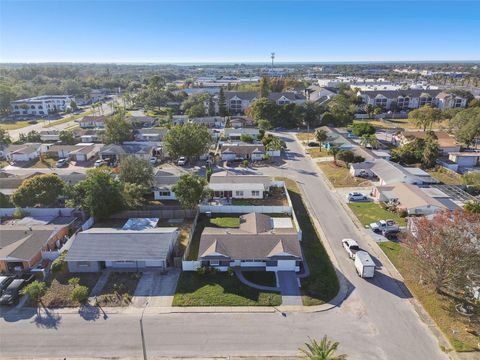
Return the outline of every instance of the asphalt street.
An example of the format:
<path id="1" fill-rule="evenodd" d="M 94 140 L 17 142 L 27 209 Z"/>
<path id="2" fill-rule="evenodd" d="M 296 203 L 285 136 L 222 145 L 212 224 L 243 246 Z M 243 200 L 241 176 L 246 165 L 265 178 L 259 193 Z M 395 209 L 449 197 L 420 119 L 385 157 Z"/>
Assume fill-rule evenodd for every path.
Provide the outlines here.
<path id="1" fill-rule="evenodd" d="M 304 156 L 300 145 L 292 139 L 291 135 L 284 134 L 290 154 L 281 167 L 266 167 L 260 169 L 265 174 L 290 177 L 298 181 L 304 192 L 306 199 L 321 227 L 333 251 L 341 276 L 345 277 L 350 287 L 350 294 L 339 307 L 320 313 L 276 313 L 209 314 L 189 313 L 159 314 L 152 310 L 146 312 L 143 320 L 145 331 L 148 358 L 163 356 L 278 355 L 283 356 L 299 354 L 297 348 L 310 338 L 320 338 L 325 334 L 340 343 L 340 353 L 347 353 L 349 359 L 393 359 L 397 360 L 424 359 L 448 359 L 427 325 L 420 320 L 409 297 L 401 289 L 398 283 L 383 265 L 379 257 L 373 257 L 379 267 L 374 278 L 370 280 L 361 279 L 356 274 L 353 263 L 346 255 L 341 245 L 342 238 L 353 238 L 365 249 L 375 255 L 374 245 L 364 239 L 338 200 L 318 173 L 312 160 Z M 69 357 L 142 357 L 138 313 L 121 312 L 104 317 L 102 313 L 61 314 L 53 312 L 39 316 L 29 309 L 19 313 L 4 313 L 0 321 L 0 356 Z"/>

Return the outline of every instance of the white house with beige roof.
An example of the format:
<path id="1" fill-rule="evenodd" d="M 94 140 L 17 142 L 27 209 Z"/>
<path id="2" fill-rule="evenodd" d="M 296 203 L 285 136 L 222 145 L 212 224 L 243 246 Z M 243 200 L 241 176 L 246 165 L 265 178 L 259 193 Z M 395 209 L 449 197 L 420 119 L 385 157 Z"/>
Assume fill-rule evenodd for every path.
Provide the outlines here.
<path id="1" fill-rule="evenodd" d="M 279 186 L 283 185 L 283 182 L 273 182 L 270 177 L 258 175 L 237 175 L 224 170 L 224 172 L 214 173 L 210 178 L 209 187 L 213 193 L 213 197 L 218 198 L 249 199 L 263 199 L 265 195 L 270 189 L 273 186 Z"/>

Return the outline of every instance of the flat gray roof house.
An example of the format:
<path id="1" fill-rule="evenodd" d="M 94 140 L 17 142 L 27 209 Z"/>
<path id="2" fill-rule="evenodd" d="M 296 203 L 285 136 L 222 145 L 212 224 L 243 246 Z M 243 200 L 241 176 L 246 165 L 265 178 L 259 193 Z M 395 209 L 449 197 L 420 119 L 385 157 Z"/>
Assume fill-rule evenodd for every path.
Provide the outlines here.
<path id="1" fill-rule="evenodd" d="M 206 227 L 202 233 L 200 240 L 198 260 L 205 266 L 211 266 L 223 271 L 231 267 L 258 267 L 270 271 L 299 271 L 302 260 L 302 255 L 299 232 L 293 226 L 291 222 L 286 226 L 284 221 L 275 222 L 275 218 L 256 212 L 240 216 L 240 228 L 222 228 Z"/>
<path id="2" fill-rule="evenodd" d="M 123 270 L 144 270 L 150 268 L 163 268 L 167 267 L 179 234 L 178 227 L 155 227 L 159 219 L 148 219 L 129 219 L 123 228 L 94 228 L 78 233 L 73 241 L 66 258 L 70 272 L 97 272 L 104 268 Z"/>
<path id="3" fill-rule="evenodd" d="M 257 175 L 238 175 L 224 170 L 223 172 L 215 173 L 210 176 L 209 187 L 213 193 L 213 197 L 220 198 L 241 198 L 252 199 L 256 198 L 260 199 L 264 199 L 264 193 L 270 190 L 270 187 L 274 184 L 269 176 Z"/>

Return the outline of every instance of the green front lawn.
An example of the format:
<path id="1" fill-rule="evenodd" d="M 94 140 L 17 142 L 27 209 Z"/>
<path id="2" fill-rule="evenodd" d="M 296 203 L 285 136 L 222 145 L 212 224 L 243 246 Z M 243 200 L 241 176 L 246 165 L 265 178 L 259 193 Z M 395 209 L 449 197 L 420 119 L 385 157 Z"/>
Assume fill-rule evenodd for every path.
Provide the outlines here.
<path id="1" fill-rule="evenodd" d="M 283 179 L 286 183 L 296 216 L 302 231 L 302 246 L 304 254 L 310 270 L 310 277 L 301 279 L 303 304 L 307 306 L 323 304 L 335 297 L 339 290 L 339 283 L 333 266 L 323 245 L 319 235 L 305 206 L 299 189 L 297 183 L 289 179 Z"/>
<path id="2" fill-rule="evenodd" d="M 470 318 L 462 316 L 456 312 L 455 305 L 460 301 L 447 294 L 436 292 L 431 286 L 423 285 L 419 282 L 417 268 L 413 255 L 411 250 L 401 244 L 393 242 L 382 242 L 379 245 L 395 266 L 404 278 L 405 284 L 447 337 L 455 351 L 480 351 L 479 345 L 480 341 L 479 328 L 480 330 L 480 311 L 477 306 L 477 314 Z"/>
<path id="3" fill-rule="evenodd" d="M 384 209 L 377 203 L 371 202 L 355 202 L 348 204 L 350 208 L 354 213 L 363 225 L 368 225 L 379 220 L 393 219 L 398 224 L 401 226 L 406 226 L 406 219 L 401 217 L 396 213 L 391 212 Z"/>
<path id="4" fill-rule="evenodd" d="M 197 260 L 200 240 L 201 235 L 205 227 L 233 227 L 231 228 L 239 227 L 240 222 L 239 215 L 235 216 L 227 215 L 220 215 L 210 218 L 203 214 L 200 214 L 195 229 L 194 233 L 191 240 L 190 249 L 186 260 Z"/>
<path id="5" fill-rule="evenodd" d="M 370 181 L 360 178 L 353 177 L 350 173 L 348 168 L 342 166 L 336 165 L 332 162 L 322 162 L 317 164 L 320 169 L 327 177 L 334 187 L 360 187 L 371 186 Z"/>
<path id="6" fill-rule="evenodd" d="M 35 125 L 28 122 L 30 121 L 17 121 L 15 122 L 6 122 L 0 123 L 0 129 L 7 130 L 14 130 L 22 128 L 33 125 Z"/>
<path id="7" fill-rule="evenodd" d="M 97 301 L 100 306 L 127 306 L 130 304 L 141 275 L 140 273 L 124 272 L 112 272 L 105 287 L 97 297 Z"/>
<path id="8" fill-rule="evenodd" d="M 201 275 L 196 272 L 182 272 L 177 286 L 176 293 L 173 300 L 173 306 L 277 306 L 281 304 L 281 295 L 276 293 L 260 291 L 252 288 L 241 283 L 235 275 L 226 273 L 218 272 Z"/>
<path id="9" fill-rule="evenodd" d="M 276 287 L 276 277 L 274 272 L 260 271 L 243 271 L 242 273 L 245 278 L 250 281 L 256 284 L 265 286 Z"/>
<path id="10" fill-rule="evenodd" d="M 432 177 L 441 182 L 447 185 L 459 185 L 463 184 L 462 176 L 452 171 L 447 170 L 440 167 L 437 167 L 436 169 L 426 171 L 432 176 Z"/>
<path id="11" fill-rule="evenodd" d="M 310 148 L 306 150 L 309 155 L 313 158 L 324 157 L 328 157 L 332 156 L 326 149 L 318 147 L 319 148 Z"/>

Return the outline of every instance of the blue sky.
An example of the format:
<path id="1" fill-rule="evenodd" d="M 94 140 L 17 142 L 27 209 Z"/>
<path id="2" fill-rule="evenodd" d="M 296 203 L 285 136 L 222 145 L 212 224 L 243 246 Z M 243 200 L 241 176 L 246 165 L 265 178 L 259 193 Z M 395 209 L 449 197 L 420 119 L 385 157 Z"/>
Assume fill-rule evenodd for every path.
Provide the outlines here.
<path id="1" fill-rule="evenodd" d="M 300 1 L 226 1 L 100 1 L 22 1 L 0 0 L 0 62 L 39 62 L 52 61 L 87 62 L 268 62 L 271 50 L 276 52 L 278 61 L 318 62 L 339 61 L 377 61 L 480 60 L 480 1 Z"/>

